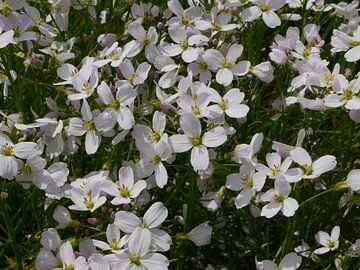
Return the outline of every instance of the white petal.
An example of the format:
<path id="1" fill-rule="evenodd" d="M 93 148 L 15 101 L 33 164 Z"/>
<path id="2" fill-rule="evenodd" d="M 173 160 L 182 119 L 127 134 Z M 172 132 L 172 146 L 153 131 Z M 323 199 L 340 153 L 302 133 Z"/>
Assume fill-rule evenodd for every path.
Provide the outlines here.
<path id="1" fill-rule="evenodd" d="M 326 172 L 330 171 L 336 167 L 337 162 L 335 157 L 330 155 L 327 155 L 320 157 L 318 160 L 314 161 L 313 166 L 313 170 L 314 170 L 313 174 L 317 174 L 319 175 Z"/>
<path id="2" fill-rule="evenodd" d="M 279 269 L 284 270 L 295 270 L 299 268 L 301 264 L 302 260 L 302 257 L 293 252 L 287 254 L 281 261 L 279 265 Z"/>
<path id="3" fill-rule="evenodd" d="M 135 38 L 137 40 L 142 40 L 146 37 L 146 33 L 144 29 L 140 23 L 136 22 L 129 24 L 129 25 L 127 29 L 131 36 Z"/>
<path id="4" fill-rule="evenodd" d="M 345 57 L 348 62 L 355 62 L 359 60 L 360 58 L 360 46 L 357 46 L 351 49 L 346 53 L 345 52 Z"/>
<path id="5" fill-rule="evenodd" d="M 141 220 L 134 214 L 130 212 L 122 211 L 120 211 L 115 214 L 115 218 L 114 222 L 120 229 L 121 230 L 126 233 L 132 233 L 136 227 L 137 227 L 141 224 Z"/>
<path id="6" fill-rule="evenodd" d="M 201 126 L 200 121 L 195 115 L 188 113 L 183 115 L 182 115 L 180 119 L 180 125 L 186 135 L 188 135 L 192 137 L 195 137 L 200 136 L 201 132 Z"/>
<path id="7" fill-rule="evenodd" d="M 295 149 L 290 151 L 290 155 L 294 162 L 297 162 L 295 163 L 305 166 L 303 165 L 308 165 L 308 166 L 312 164 L 312 160 L 310 156 L 306 150 L 300 147 L 296 147 Z"/>
<path id="8" fill-rule="evenodd" d="M 297 201 L 295 199 L 291 198 L 286 198 L 283 202 L 283 204 L 281 210 L 284 215 L 284 216 L 289 217 L 294 215 L 296 210 L 297 210 L 299 206 Z"/>
<path id="9" fill-rule="evenodd" d="M 220 69 L 219 69 L 216 75 L 216 81 L 220 84 L 227 86 L 231 84 L 233 80 L 233 74 L 231 70 L 226 68 L 222 68 Z"/>
<path id="10" fill-rule="evenodd" d="M 254 197 L 255 193 L 253 190 L 249 189 L 244 189 L 236 196 L 235 201 L 235 205 L 237 209 L 243 208 L 244 207 L 250 204 L 253 195 Z"/>
<path id="11" fill-rule="evenodd" d="M 238 76 L 242 76 L 248 73 L 251 65 L 249 61 L 240 61 L 240 62 L 234 65 L 231 69 L 231 70 L 233 74 Z"/>
<path id="12" fill-rule="evenodd" d="M 130 166 L 128 167 L 123 167 L 119 169 L 119 181 L 120 185 L 125 185 L 123 186 L 128 187 L 131 189 L 134 184 L 134 177 L 133 170 Z"/>
<path id="13" fill-rule="evenodd" d="M 108 85 L 103 81 L 97 89 L 97 92 L 103 103 L 107 105 L 111 103 L 114 99 L 113 95 Z"/>
<path id="14" fill-rule="evenodd" d="M 202 57 L 207 64 L 208 64 L 209 68 L 213 70 L 217 70 L 220 66 L 221 67 L 225 60 L 224 56 L 218 51 L 214 49 L 210 49 L 206 51 L 205 52 L 202 56 Z"/>
<path id="15" fill-rule="evenodd" d="M 126 130 L 130 130 L 135 123 L 135 120 L 133 115 L 131 111 L 126 107 L 121 107 L 117 115 L 117 120 L 120 127 Z"/>
<path id="16" fill-rule="evenodd" d="M 277 14 L 274 11 L 270 10 L 266 12 L 264 12 L 262 13 L 262 17 L 266 25 L 271 28 L 274 28 L 281 25 L 281 21 Z"/>
<path id="17" fill-rule="evenodd" d="M 87 131 L 85 139 L 85 147 L 87 154 L 91 155 L 92 154 L 96 153 L 101 141 L 101 135 L 97 134 L 98 133 L 94 130 L 90 130 L 88 131 Z"/>
<path id="18" fill-rule="evenodd" d="M 176 153 L 180 153 L 185 152 L 191 149 L 193 145 L 192 144 L 192 138 L 186 135 L 174 135 L 170 137 L 169 136 L 169 141 L 174 152 Z"/>
<path id="19" fill-rule="evenodd" d="M 191 163 L 194 169 L 197 170 L 204 170 L 208 167 L 209 163 L 209 156 L 208 151 L 206 147 L 202 145 L 194 147 L 193 148 L 191 152 Z"/>
<path id="20" fill-rule="evenodd" d="M 282 204 L 275 202 L 271 202 L 263 207 L 261 211 L 261 216 L 265 216 L 267 218 L 271 218 L 277 214 L 280 210 L 282 206 Z"/>
<path id="21" fill-rule="evenodd" d="M 225 112 L 229 117 L 240 119 L 238 118 L 244 118 L 248 113 L 250 109 L 249 108 L 247 105 L 240 104 L 238 105 L 229 106 L 228 110 L 227 108 Z"/>
<path id="22" fill-rule="evenodd" d="M 199 56 L 199 50 L 196 48 L 189 47 L 189 48 L 184 51 L 183 51 L 182 55 L 182 59 L 187 63 L 191 63 L 197 60 Z"/>
<path id="23" fill-rule="evenodd" d="M 13 152 L 15 156 L 22 159 L 26 159 L 34 156 L 41 155 L 42 151 L 38 144 L 37 144 L 33 142 L 21 142 L 16 144 L 15 144 L 13 148 Z"/>
<path id="24" fill-rule="evenodd" d="M 148 226 L 149 224 L 149 228 L 155 228 L 159 226 L 164 222 L 168 215 L 168 211 L 166 207 L 164 206 L 162 202 L 157 202 L 151 205 L 151 206 L 146 212 L 144 216 L 144 221 Z"/>
<path id="25" fill-rule="evenodd" d="M 146 254 L 149 250 L 151 242 L 151 234 L 149 230 L 147 229 L 143 229 L 139 227 L 137 227 L 132 233 L 129 239 L 128 245 L 130 254 L 138 254 L 141 256 Z"/>
<path id="26" fill-rule="evenodd" d="M 226 61 L 233 63 L 235 63 L 237 59 L 238 58 L 239 58 L 243 51 L 243 45 L 236 44 L 232 44 L 234 45 L 231 45 L 227 53 L 226 57 Z"/>
<path id="27" fill-rule="evenodd" d="M 159 229 L 153 228 L 155 229 L 151 229 L 151 234 L 154 247 L 155 245 L 156 250 L 163 252 L 169 250 L 172 242 L 171 237 L 164 231 Z"/>
<path id="28" fill-rule="evenodd" d="M 227 137 L 224 128 L 220 127 L 216 127 L 212 129 L 204 134 L 202 138 L 202 142 L 205 146 L 210 147 L 216 147 L 223 144 L 226 141 Z"/>
<path id="29" fill-rule="evenodd" d="M 158 165 L 157 170 L 156 168 L 155 175 L 156 183 L 159 188 L 162 188 L 167 184 L 168 178 L 167 170 L 166 169 L 162 162 L 161 161 Z"/>

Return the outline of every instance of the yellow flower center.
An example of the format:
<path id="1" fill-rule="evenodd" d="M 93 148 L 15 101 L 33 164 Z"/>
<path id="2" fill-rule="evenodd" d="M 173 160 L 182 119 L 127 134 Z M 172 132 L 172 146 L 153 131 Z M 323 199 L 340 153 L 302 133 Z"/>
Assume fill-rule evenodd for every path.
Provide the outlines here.
<path id="1" fill-rule="evenodd" d="M 269 10 L 269 5 L 266 3 L 264 3 L 260 5 L 259 7 L 263 13 L 264 12 L 265 12 Z"/>
<path id="2" fill-rule="evenodd" d="M 123 198 L 128 198 L 130 197 L 130 193 L 128 189 L 129 188 L 123 185 L 119 188 L 118 189 L 118 190 L 120 194 Z"/>
<path id="3" fill-rule="evenodd" d="M 284 200 L 285 199 L 283 195 L 277 194 L 274 196 L 274 200 L 279 203 L 282 203 Z"/>
<path id="4" fill-rule="evenodd" d="M 2 155 L 7 156 L 12 156 L 13 154 L 13 146 L 12 146 L 7 143 L 6 142 L 3 146 L 2 153 Z"/>
<path id="5" fill-rule="evenodd" d="M 83 199 L 83 202 L 87 209 L 91 210 L 94 206 L 94 202 L 92 201 L 91 192 L 92 191 L 88 191 L 87 197 L 86 195 Z"/>
<path id="6" fill-rule="evenodd" d="M 345 89 L 343 95 L 341 99 L 343 100 L 347 100 L 347 101 L 352 99 L 354 94 L 353 93 L 351 89 L 350 88 L 346 88 L 348 89 Z"/>
<path id="7" fill-rule="evenodd" d="M 118 100 L 115 100 L 111 101 L 110 105 L 109 105 L 111 109 L 115 110 L 113 111 L 118 111 L 120 107 L 121 106 L 119 101 Z"/>
<path id="8" fill-rule="evenodd" d="M 253 188 L 254 184 L 254 182 L 252 178 L 248 175 L 245 175 L 244 179 L 243 179 L 246 184 L 251 188 Z"/>
<path id="9" fill-rule="evenodd" d="M 221 101 L 219 105 L 220 108 L 224 111 L 228 109 L 228 101 L 223 99 L 221 99 Z"/>
<path id="10" fill-rule="evenodd" d="M 206 62 L 204 61 L 200 61 L 199 64 L 198 63 L 200 69 L 203 70 L 207 70 L 208 68 L 208 66 Z"/>
<path id="11" fill-rule="evenodd" d="M 114 238 L 112 239 L 111 248 L 114 250 L 119 250 L 121 249 L 120 244 L 120 240 L 118 240 Z"/>
<path id="12" fill-rule="evenodd" d="M 193 137 L 192 140 L 192 145 L 195 146 L 200 146 L 202 143 L 202 139 L 199 135 L 198 137 Z"/>
<path id="13" fill-rule="evenodd" d="M 85 129 L 88 130 L 95 130 L 96 128 L 94 121 L 88 121 L 90 122 L 85 122 L 84 125 Z"/>
<path id="14" fill-rule="evenodd" d="M 186 26 L 188 25 L 190 21 L 190 17 L 186 16 L 182 16 L 181 19 L 182 24 Z"/>
<path id="15" fill-rule="evenodd" d="M 133 254 L 135 255 L 131 255 L 129 258 L 129 259 L 132 265 L 133 264 L 137 266 L 140 266 L 141 264 L 141 256 L 138 254 Z"/>
<path id="16" fill-rule="evenodd" d="M 307 176 L 312 175 L 313 171 L 313 169 L 312 165 L 305 165 L 303 166 L 304 174 L 305 175 Z"/>
<path id="17" fill-rule="evenodd" d="M 25 163 L 23 167 L 23 172 L 27 174 L 28 175 L 30 175 L 32 171 L 32 170 L 31 166 L 27 163 Z"/>
<path id="18" fill-rule="evenodd" d="M 223 68 L 230 69 L 233 67 L 233 63 L 226 61 L 223 63 Z"/>

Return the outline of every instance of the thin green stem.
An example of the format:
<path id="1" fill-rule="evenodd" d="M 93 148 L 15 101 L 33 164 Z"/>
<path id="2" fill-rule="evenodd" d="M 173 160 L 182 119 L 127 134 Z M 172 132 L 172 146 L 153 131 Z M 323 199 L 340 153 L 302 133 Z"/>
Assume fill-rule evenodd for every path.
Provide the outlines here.
<path id="1" fill-rule="evenodd" d="M 14 227 L 12 223 L 11 225 L 11 221 L 9 213 L 4 201 L 0 201 L 2 215 L 4 220 L 7 231 L 7 233 L 9 237 L 8 242 L 10 242 L 11 245 L 13 250 L 18 269 L 21 269 L 22 265 L 21 256 L 20 258 L 19 250 L 17 246 L 15 237 L 14 232 Z"/>
<path id="2" fill-rule="evenodd" d="M 337 188 L 337 186 L 335 186 L 331 187 L 331 188 L 324 191 L 320 193 L 318 193 L 304 201 L 299 205 L 299 208 L 303 207 L 303 206 L 309 202 L 310 202 L 315 199 L 331 192 L 335 191 Z"/>

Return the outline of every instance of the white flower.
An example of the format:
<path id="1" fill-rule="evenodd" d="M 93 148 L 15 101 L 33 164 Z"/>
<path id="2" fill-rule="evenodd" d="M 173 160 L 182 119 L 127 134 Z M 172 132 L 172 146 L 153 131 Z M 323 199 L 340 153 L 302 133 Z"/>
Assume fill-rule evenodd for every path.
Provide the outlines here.
<path id="1" fill-rule="evenodd" d="M 238 191 L 242 191 L 235 197 L 235 205 L 237 209 L 242 208 L 250 204 L 252 198 L 255 196 L 257 192 L 261 191 L 265 183 L 266 174 L 262 172 L 255 172 L 255 168 L 252 164 L 248 162 L 244 162 L 244 164 L 240 168 L 240 172 L 228 175 L 226 179 L 226 187 L 231 190 Z"/>
<path id="2" fill-rule="evenodd" d="M 62 229 L 67 227 L 68 226 L 75 226 L 79 225 L 79 221 L 71 219 L 71 215 L 68 209 L 61 205 L 58 205 L 55 209 L 53 214 L 53 218 L 59 223 L 57 227 L 58 228 Z"/>
<path id="3" fill-rule="evenodd" d="M 327 107 L 336 108 L 345 105 L 345 109 L 352 110 L 360 109 L 360 99 L 357 95 L 360 90 L 360 79 L 353 80 L 349 82 L 345 79 L 341 79 L 343 80 L 339 80 L 339 83 L 333 85 L 334 93 L 330 94 L 325 97 L 325 104 Z"/>
<path id="4" fill-rule="evenodd" d="M 274 28 L 281 25 L 281 21 L 277 14 L 276 15 L 275 11 L 281 8 L 285 5 L 285 0 L 253 0 L 252 2 L 258 6 L 253 6 L 246 9 L 241 13 L 241 17 L 246 21 L 252 21 L 262 16 L 262 18 L 266 25 L 271 28 Z"/>
<path id="5" fill-rule="evenodd" d="M 217 91 L 211 91 L 210 101 L 218 104 L 212 105 L 208 107 L 209 113 L 212 118 L 216 118 L 224 115 L 224 112 L 228 116 L 232 118 L 237 118 L 237 119 L 246 117 L 247 113 L 249 112 L 249 108 L 247 105 L 241 104 L 244 100 L 245 94 L 241 92 L 238 88 L 231 88 L 222 98 Z"/>
<path id="6" fill-rule="evenodd" d="M 360 191 L 360 169 L 355 169 L 357 170 L 352 170 L 348 173 L 346 183 L 348 187 L 352 190 L 356 192 Z"/>
<path id="7" fill-rule="evenodd" d="M 193 35 L 188 37 L 185 29 L 181 27 L 169 27 L 169 34 L 171 38 L 176 44 L 172 44 L 162 47 L 164 54 L 171 57 L 176 56 L 181 54 L 182 58 L 186 63 L 190 63 L 195 61 L 198 59 L 200 51 L 202 50 L 201 46 L 205 45 L 208 41 L 207 37 L 203 35 Z"/>
<path id="8" fill-rule="evenodd" d="M 114 253 L 119 254 L 123 253 L 126 250 L 122 248 L 125 246 L 123 245 L 127 244 L 129 236 L 127 235 L 121 237 L 120 231 L 118 227 L 114 224 L 109 224 L 106 231 L 106 235 L 107 243 L 99 240 L 92 240 L 94 245 L 102 250 L 106 250 L 104 251 L 110 250 Z"/>
<path id="9" fill-rule="evenodd" d="M 212 228 L 209 224 L 208 226 L 208 222 L 205 222 L 201 224 L 192 229 L 188 234 L 187 232 L 187 238 L 192 241 L 195 245 L 200 246 L 202 246 L 210 244 L 211 237 L 212 233 Z"/>
<path id="10" fill-rule="evenodd" d="M 156 111 L 153 116 L 152 123 L 152 130 L 149 126 L 139 124 L 134 126 L 132 134 L 136 141 L 137 148 L 141 150 L 142 146 L 145 144 L 150 144 L 155 145 L 159 143 L 161 141 L 167 141 L 168 139 L 167 135 L 168 134 L 164 133 L 166 125 L 166 116 L 163 112 Z"/>
<path id="11" fill-rule="evenodd" d="M 313 162 L 310 156 L 306 150 L 300 147 L 296 147 L 295 149 L 290 151 L 290 155 L 293 161 L 301 166 L 302 174 L 302 179 L 313 179 L 318 177 L 322 174 L 326 172 L 330 171 L 335 168 L 337 163 L 335 157 L 331 155 L 326 155 L 321 157 Z"/>
<path id="12" fill-rule="evenodd" d="M 295 253 L 291 252 L 284 257 L 278 265 L 271 261 L 267 260 L 261 261 L 256 263 L 256 266 L 258 270 L 295 270 L 299 268 L 301 264 L 302 260 L 302 258 Z"/>
<path id="13" fill-rule="evenodd" d="M 149 230 L 142 229 L 137 227 L 130 237 L 128 244 L 128 250 L 121 254 L 116 254 L 111 258 L 112 262 L 111 263 L 113 267 L 112 269 L 136 269 L 151 270 L 155 269 L 160 270 L 167 270 L 169 263 L 167 258 L 163 255 L 150 251 L 151 247 L 151 234 Z"/>
<path id="14" fill-rule="evenodd" d="M 134 184 L 134 178 L 133 169 L 130 167 L 121 167 L 118 173 L 119 177 L 119 181 L 115 183 L 111 182 L 112 181 L 107 181 L 103 184 L 101 189 L 110 195 L 114 197 L 111 202 L 114 205 L 126 204 L 131 202 L 131 199 L 137 198 L 142 191 L 146 188 L 146 182 L 143 180 L 139 180 Z"/>
<path id="15" fill-rule="evenodd" d="M 230 46 L 225 58 L 218 50 L 212 49 L 207 50 L 202 56 L 205 61 L 210 69 L 217 72 L 216 77 L 216 81 L 220 84 L 226 86 L 230 85 L 233 80 L 233 75 L 242 76 L 249 72 L 250 65 L 250 61 L 241 61 L 238 63 L 236 63 L 237 60 L 241 55 L 243 51 L 243 46 L 238 44 L 234 44 Z"/>
<path id="16" fill-rule="evenodd" d="M 324 246 L 315 250 L 314 249 L 314 253 L 319 255 L 324 254 L 330 251 L 336 250 L 338 248 L 339 244 L 340 228 L 339 226 L 335 226 L 332 230 L 331 233 L 331 237 L 328 233 L 321 231 L 319 231 L 315 236 L 316 240 L 319 244 Z"/>
<path id="17" fill-rule="evenodd" d="M 0 177 L 10 180 L 14 178 L 17 173 L 19 165 L 19 161 L 17 158 L 25 159 L 40 155 L 42 151 L 36 143 L 32 142 L 21 142 L 14 145 L 8 136 L 4 135 L 5 134 L 0 133 Z"/>
<path id="18" fill-rule="evenodd" d="M 156 183 L 159 188 L 163 188 L 167 184 L 168 178 L 168 174 L 166 169 L 162 161 L 165 161 L 169 159 L 171 154 L 171 149 L 166 141 L 160 141 L 156 145 L 144 144 L 139 148 L 140 152 L 140 160 L 137 167 L 141 176 L 145 177 L 149 177 L 152 173 L 155 173 L 155 177 Z"/>
<path id="19" fill-rule="evenodd" d="M 220 127 L 216 127 L 208 131 L 203 135 L 201 135 L 201 125 L 200 121 L 197 117 L 192 114 L 183 114 L 180 119 L 180 124 L 185 134 L 183 135 L 175 135 L 170 137 L 169 140 L 173 149 L 175 153 L 180 153 L 185 152 L 192 149 L 191 154 L 191 164 L 195 170 L 204 170 L 208 167 L 209 163 L 209 155 L 207 147 L 216 147 L 222 144 L 226 141 L 227 137 L 224 128 Z"/>
<path id="20" fill-rule="evenodd" d="M 134 125 L 135 121 L 134 117 L 129 107 L 134 101 L 137 95 L 136 91 L 135 91 L 130 84 L 124 84 L 118 88 L 116 93 L 116 97 L 115 99 L 108 85 L 103 81 L 97 89 L 97 91 L 102 101 L 107 107 L 104 112 L 99 115 L 98 125 L 101 130 L 105 131 L 109 130 L 113 128 L 117 122 L 122 129 L 129 130 Z"/>
<path id="21" fill-rule="evenodd" d="M 93 212 L 94 211 L 101 206 L 106 202 L 106 197 L 100 195 L 100 185 L 94 185 L 92 189 L 87 190 L 78 188 L 74 188 L 70 190 L 70 198 L 74 203 L 74 205 L 72 205 L 68 208 L 73 210 L 82 211 L 89 211 Z"/>
<path id="22" fill-rule="evenodd" d="M 197 18 L 201 17 L 202 14 L 198 7 L 194 6 L 189 8 L 185 10 L 183 8 L 178 0 L 171 0 L 167 2 L 167 4 L 172 13 L 173 13 L 177 16 L 176 17 L 172 17 L 168 22 L 169 25 L 173 27 L 175 26 L 188 27 L 192 22 L 194 20 Z"/>
<path id="23" fill-rule="evenodd" d="M 245 161 L 251 162 L 255 165 L 257 161 L 255 157 L 256 154 L 260 149 L 262 145 L 263 137 L 264 137 L 262 133 L 258 133 L 253 136 L 251 141 L 250 144 L 241 144 L 236 146 L 234 151 L 232 154 L 232 160 L 238 163 L 242 163 L 242 159 L 247 160 Z"/>
<path id="24" fill-rule="evenodd" d="M 277 214 L 281 210 L 284 216 L 289 217 L 294 215 L 299 206 L 297 201 L 290 197 L 288 197 L 291 192 L 291 185 L 286 181 L 282 178 L 276 178 L 275 181 L 275 185 L 274 189 L 271 189 L 260 196 L 261 200 L 267 202 L 271 202 L 262 208 L 261 215 L 266 217 L 271 218 Z"/>
<path id="25" fill-rule="evenodd" d="M 86 133 L 85 140 L 85 149 L 88 155 L 95 154 L 101 142 L 101 136 L 97 129 L 97 121 L 92 118 L 96 115 L 91 110 L 87 101 L 84 99 L 81 111 L 82 118 L 71 118 L 69 123 L 68 132 L 72 135 L 78 136 L 82 136 Z"/>
<path id="26" fill-rule="evenodd" d="M 152 204 L 149 209 L 145 212 L 144 217 L 141 219 L 134 214 L 130 212 L 120 211 L 116 213 L 114 222 L 123 232 L 128 233 L 132 233 L 131 239 L 135 238 L 142 234 L 149 234 L 150 236 L 149 243 L 150 241 L 151 246 L 160 251 L 165 251 L 169 250 L 171 242 L 171 237 L 167 233 L 162 230 L 158 229 L 168 216 L 168 211 L 166 207 L 161 202 L 157 202 Z"/>
<path id="27" fill-rule="evenodd" d="M 128 57 L 132 57 L 138 54 L 145 46 L 145 55 L 148 61 L 152 63 L 155 59 L 154 58 L 155 52 L 159 49 L 155 46 L 158 41 L 158 34 L 156 31 L 155 27 L 151 26 L 148 30 L 147 33 L 141 24 L 136 21 L 129 25 L 127 30 L 134 39 L 135 37 L 135 45 L 132 49 Z"/>
<path id="28" fill-rule="evenodd" d="M 75 258 L 75 255 L 72 247 L 70 242 L 68 241 L 67 241 L 61 245 L 59 253 L 60 261 L 61 259 L 63 269 L 86 269 L 86 261 L 84 257 L 82 256 Z"/>
<path id="29" fill-rule="evenodd" d="M 121 73 L 126 80 L 122 81 L 119 81 L 119 83 L 125 83 L 127 82 L 134 86 L 143 84 L 147 78 L 149 72 L 151 68 L 151 65 L 146 62 L 140 63 L 135 71 L 133 66 L 130 60 L 129 59 L 125 59 L 120 65 L 120 69 Z"/>

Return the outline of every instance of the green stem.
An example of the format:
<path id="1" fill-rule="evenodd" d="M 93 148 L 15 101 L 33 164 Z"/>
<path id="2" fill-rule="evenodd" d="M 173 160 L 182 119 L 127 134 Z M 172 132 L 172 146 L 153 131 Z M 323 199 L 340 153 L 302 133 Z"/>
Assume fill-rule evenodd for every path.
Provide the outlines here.
<path id="1" fill-rule="evenodd" d="M 20 251 L 19 250 L 17 246 L 14 234 L 14 227 L 11 223 L 11 222 L 8 210 L 4 202 L 2 200 L 0 204 L 1 206 L 1 210 L 5 223 L 5 224 L 9 238 L 8 243 L 9 241 L 11 245 L 14 253 L 15 259 L 17 264 L 17 268 L 20 269 L 22 268 L 22 263 L 20 255 L 18 251 Z"/>
<path id="2" fill-rule="evenodd" d="M 331 187 L 331 188 L 324 191 L 320 193 L 316 194 L 313 196 L 302 202 L 299 206 L 299 208 L 303 206 L 309 202 L 313 200 L 326 194 L 336 190 L 337 188 L 336 184 L 335 186 Z"/>

